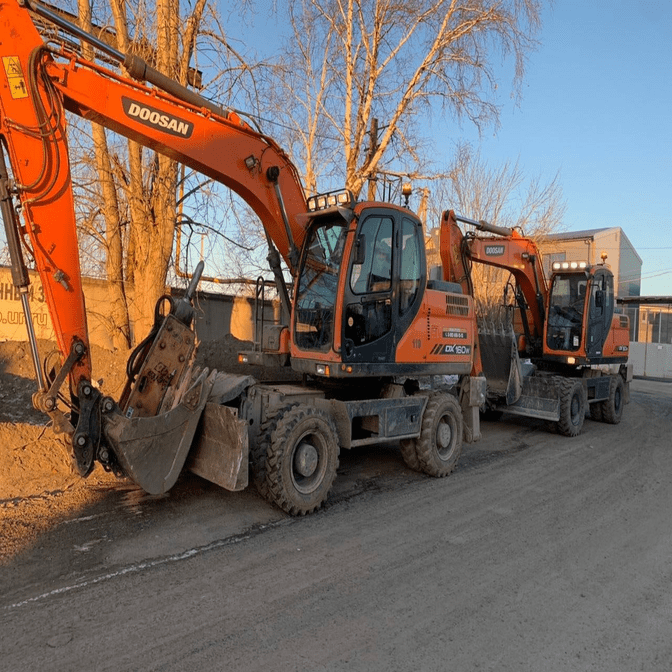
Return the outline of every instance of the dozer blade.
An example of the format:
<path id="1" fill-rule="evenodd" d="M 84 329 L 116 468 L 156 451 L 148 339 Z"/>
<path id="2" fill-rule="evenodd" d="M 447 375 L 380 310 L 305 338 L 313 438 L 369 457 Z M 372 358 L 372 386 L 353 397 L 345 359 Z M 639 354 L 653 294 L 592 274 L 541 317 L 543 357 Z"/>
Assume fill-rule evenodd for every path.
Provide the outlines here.
<path id="1" fill-rule="evenodd" d="M 496 328 L 492 326 L 479 330 L 479 343 L 481 350 L 481 360 L 488 387 L 491 392 L 500 397 L 504 397 L 507 405 L 514 404 L 521 396 L 523 384 L 523 378 L 521 364 L 518 353 L 515 334 L 510 324 L 508 328 Z"/>
<path id="2" fill-rule="evenodd" d="M 177 402 L 171 410 L 156 416 L 127 418 L 117 412 L 104 416 L 104 432 L 108 442 L 127 476 L 149 494 L 161 494 L 166 492 L 175 484 L 187 457 L 202 413 L 205 406 L 217 372 L 208 373 L 207 368 L 186 386 L 186 392 L 175 395 Z"/>
<path id="3" fill-rule="evenodd" d="M 507 406 L 506 411 L 511 414 L 553 421 L 557 422 L 560 418 L 560 394 L 555 377 L 547 376 L 526 376 L 523 380 L 523 387 L 521 397 L 512 405 Z"/>
<path id="4" fill-rule="evenodd" d="M 193 447 L 186 464 L 186 468 L 198 475 L 231 491 L 241 490 L 248 486 L 249 447 L 248 422 L 239 418 L 237 409 L 224 405 L 239 398 L 256 381 L 250 376 L 218 372 L 196 434 Z"/>
<path id="5" fill-rule="evenodd" d="M 249 443 L 247 422 L 239 419 L 236 410 L 216 403 L 207 403 L 203 412 L 192 451 L 185 467 L 198 475 L 231 491 L 243 490 L 248 484 Z"/>

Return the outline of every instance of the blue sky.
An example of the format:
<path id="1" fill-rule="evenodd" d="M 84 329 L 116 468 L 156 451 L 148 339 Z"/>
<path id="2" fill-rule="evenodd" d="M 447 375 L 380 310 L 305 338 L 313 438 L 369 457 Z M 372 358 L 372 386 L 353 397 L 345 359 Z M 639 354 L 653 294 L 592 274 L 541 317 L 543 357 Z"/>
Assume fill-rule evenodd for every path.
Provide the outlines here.
<path id="1" fill-rule="evenodd" d="M 544 9 L 540 48 L 530 55 L 521 103 L 517 107 L 509 97 L 510 81 L 503 77 L 500 83 L 502 114 L 498 131 L 486 130 L 480 140 L 475 130 L 466 125 L 458 130 L 463 138 L 480 144 L 482 157 L 494 165 L 516 158 L 529 177 L 539 174 L 550 180 L 559 170 L 567 209 L 564 224 L 567 231 L 621 226 L 642 259 L 642 295 L 672 295 L 672 3 L 668 0 L 557 0 L 553 8 Z M 276 18 L 266 23 L 261 11 L 252 30 L 244 31 L 239 38 L 251 51 L 272 52 L 279 42 L 283 29 Z M 440 153 L 443 134 L 446 152 L 453 151 L 455 127 L 440 128 L 435 118 L 432 124 Z M 262 45 L 253 44 L 261 37 Z"/>
<path id="2" fill-rule="evenodd" d="M 565 226 L 568 231 L 620 225 L 642 259 L 642 295 L 672 295 L 672 3 L 666 0 L 558 0 L 554 8 L 545 12 L 540 49 L 530 56 L 521 105 L 505 100 L 498 134 L 485 134 L 481 141 L 482 156 L 496 163 L 518 156 L 527 173 L 542 173 L 550 178 L 559 170 L 566 204 Z"/>

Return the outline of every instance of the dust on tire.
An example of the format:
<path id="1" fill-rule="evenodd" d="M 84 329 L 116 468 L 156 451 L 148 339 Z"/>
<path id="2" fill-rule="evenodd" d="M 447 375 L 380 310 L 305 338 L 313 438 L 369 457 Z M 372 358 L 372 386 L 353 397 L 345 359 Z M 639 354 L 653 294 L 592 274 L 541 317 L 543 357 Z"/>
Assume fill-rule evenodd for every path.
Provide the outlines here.
<path id="1" fill-rule="evenodd" d="M 559 430 L 563 435 L 571 437 L 576 436 L 580 434 L 584 423 L 587 403 L 586 394 L 584 386 L 580 379 L 561 379 L 557 382 L 560 395 L 560 418 L 557 425 Z"/>
<path id="2" fill-rule="evenodd" d="M 283 407 L 271 417 L 266 419 L 262 424 L 256 443 L 250 448 L 250 470 L 253 482 L 257 490 L 262 497 L 269 502 L 273 501 L 266 476 L 267 472 L 267 456 L 272 440 L 272 435 L 276 428 L 278 421 L 285 413 L 298 404 L 294 403 Z"/>
<path id="3" fill-rule="evenodd" d="M 423 472 L 436 477 L 445 477 L 453 471 L 461 455 L 463 432 L 463 421 L 461 409 L 457 400 L 451 394 L 438 394 L 430 397 L 424 412 L 420 437 L 416 441 L 415 445 L 418 461 Z"/>
<path id="4" fill-rule="evenodd" d="M 609 424 L 618 424 L 622 417 L 624 402 L 624 383 L 621 375 L 616 375 L 611 378 L 610 385 L 609 398 L 602 403 L 602 421 Z"/>
<path id="5" fill-rule="evenodd" d="M 288 410 L 278 419 L 267 454 L 267 471 L 266 476 L 271 500 L 281 509 L 292 515 L 303 515 L 313 512 L 325 502 L 334 481 L 339 462 L 339 452 L 337 432 L 333 421 L 326 411 L 312 407 L 295 407 Z M 308 456 L 302 461 L 301 450 Z"/>

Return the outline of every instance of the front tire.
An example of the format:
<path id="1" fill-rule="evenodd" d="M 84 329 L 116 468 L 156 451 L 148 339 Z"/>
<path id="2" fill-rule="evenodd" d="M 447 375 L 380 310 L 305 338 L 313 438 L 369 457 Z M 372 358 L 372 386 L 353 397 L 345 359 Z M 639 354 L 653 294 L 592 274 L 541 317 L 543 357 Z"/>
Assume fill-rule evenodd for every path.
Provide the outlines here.
<path id="1" fill-rule="evenodd" d="M 445 477 L 453 471 L 459 459 L 462 450 L 463 428 L 463 421 L 461 409 L 457 400 L 450 394 L 438 394 L 431 397 L 428 402 L 423 416 L 421 433 L 415 444 L 417 458 L 421 469 L 426 474 L 437 477 Z"/>
<path id="2" fill-rule="evenodd" d="M 410 469 L 417 472 L 422 472 L 423 470 L 417 455 L 416 446 L 416 439 L 404 439 L 400 441 L 400 451 L 405 464 Z"/>
<path id="3" fill-rule="evenodd" d="M 559 386 L 560 394 L 560 418 L 558 422 L 558 428 L 561 434 L 572 437 L 581 433 L 585 418 L 587 401 L 584 386 L 580 380 L 572 379 L 561 379 Z"/>
<path id="4" fill-rule="evenodd" d="M 267 462 L 269 450 L 272 442 L 273 434 L 281 417 L 298 404 L 290 404 L 282 408 L 273 416 L 267 419 L 262 425 L 261 430 L 254 445 L 250 449 L 250 471 L 252 476 L 252 480 L 258 492 L 266 501 L 273 502 L 273 498 L 270 491 L 267 476 Z"/>
<path id="5" fill-rule="evenodd" d="M 303 515 L 313 512 L 325 502 L 334 481 L 339 462 L 339 451 L 336 428 L 333 421 L 325 411 L 312 407 L 296 407 L 288 410 L 277 421 L 267 453 L 267 479 L 271 501 L 291 515 Z"/>

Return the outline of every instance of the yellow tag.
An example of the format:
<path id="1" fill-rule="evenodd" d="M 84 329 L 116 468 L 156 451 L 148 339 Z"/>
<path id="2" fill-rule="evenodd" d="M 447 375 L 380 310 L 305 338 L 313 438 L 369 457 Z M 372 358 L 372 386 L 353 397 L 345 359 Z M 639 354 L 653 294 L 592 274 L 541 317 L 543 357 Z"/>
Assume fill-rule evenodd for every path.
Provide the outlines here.
<path id="1" fill-rule="evenodd" d="M 7 77 L 11 96 L 15 99 L 28 98 L 28 93 L 19 58 L 15 56 L 9 56 L 7 57 L 2 57 L 3 63 Z"/>

